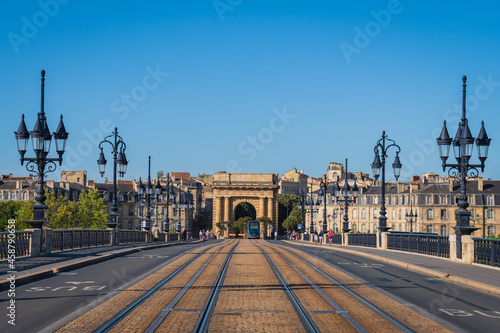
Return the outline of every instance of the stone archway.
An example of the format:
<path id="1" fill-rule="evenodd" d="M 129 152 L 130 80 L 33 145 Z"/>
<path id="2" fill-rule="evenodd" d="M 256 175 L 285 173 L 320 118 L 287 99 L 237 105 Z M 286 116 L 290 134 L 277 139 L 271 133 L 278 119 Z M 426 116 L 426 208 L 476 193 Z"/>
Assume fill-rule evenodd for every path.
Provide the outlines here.
<path id="1" fill-rule="evenodd" d="M 235 210 L 238 205 L 243 202 L 247 202 L 255 208 L 257 218 L 262 217 L 268 217 L 272 222 L 273 230 L 276 230 L 278 221 L 278 203 L 279 187 L 277 174 L 248 174 L 242 173 L 234 174 L 221 172 L 214 174 L 213 189 L 213 228 L 219 235 L 227 237 L 227 231 L 222 233 L 217 226 L 218 223 L 230 223 L 235 221 Z M 266 230 L 265 234 L 270 237 L 270 230 Z"/>
<path id="2" fill-rule="evenodd" d="M 253 220 L 257 219 L 257 215 L 255 207 L 250 203 L 245 201 L 246 202 L 241 202 L 235 206 L 234 213 L 235 217 L 234 218 L 235 221 L 237 221 L 242 217 L 249 217 Z"/>

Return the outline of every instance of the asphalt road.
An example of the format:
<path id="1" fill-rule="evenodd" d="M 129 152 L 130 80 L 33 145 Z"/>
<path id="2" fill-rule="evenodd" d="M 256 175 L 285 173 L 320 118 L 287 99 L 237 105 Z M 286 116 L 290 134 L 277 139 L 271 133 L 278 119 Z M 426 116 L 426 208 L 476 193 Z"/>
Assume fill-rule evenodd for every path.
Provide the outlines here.
<path id="1" fill-rule="evenodd" d="M 62 326 L 62 322 L 85 312 L 91 307 L 102 302 L 122 290 L 162 267 L 178 255 L 205 244 L 187 244 L 142 251 L 115 258 L 110 260 L 71 271 L 62 273 L 52 277 L 40 280 L 17 287 L 15 293 L 16 317 L 15 326 L 8 324 L 7 309 L 9 299 L 6 291 L 0 293 L 0 305 L 1 311 L 0 332 L 48 332 L 52 332 Z"/>
<path id="2" fill-rule="evenodd" d="M 433 277 L 370 259 L 342 252 L 335 252 L 328 249 L 287 244 L 289 243 L 277 242 L 283 245 L 299 249 L 320 258 L 352 276 L 358 277 L 370 284 L 379 288 L 401 302 L 455 332 L 461 331 L 466 332 L 498 332 L 500 324 L 500 297 L 488 294 L 477 290 L 452 283 L 442 279 Z M 439 266 L 434 268 L 439 270 Z"/>

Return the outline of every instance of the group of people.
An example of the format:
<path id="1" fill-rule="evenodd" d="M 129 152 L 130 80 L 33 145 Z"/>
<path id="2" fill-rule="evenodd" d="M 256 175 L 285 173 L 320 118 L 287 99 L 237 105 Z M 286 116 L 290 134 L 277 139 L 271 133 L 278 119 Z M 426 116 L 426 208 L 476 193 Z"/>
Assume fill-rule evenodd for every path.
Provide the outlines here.
<path id="1" fill-rule="evenodd" d="M 313 242 L 316 243 L 322 244 L 325 239 L 324 236 L 326 235 L 320 229 L 320 232 L 314 231 L 313 236 Z M 327 234 L 330 247 L 332 245 L 333 237 L 334 234 L 332 229 L 330 229 L 330 230 Z"/>
<path id="2" fill-rule="evenodd" d="M 214 236 L 212 231 L 210 230 L 200 230 L 199 233 L 199 237 L 204 243 L 204 241 L 209 239 L 213 237 Z"/>

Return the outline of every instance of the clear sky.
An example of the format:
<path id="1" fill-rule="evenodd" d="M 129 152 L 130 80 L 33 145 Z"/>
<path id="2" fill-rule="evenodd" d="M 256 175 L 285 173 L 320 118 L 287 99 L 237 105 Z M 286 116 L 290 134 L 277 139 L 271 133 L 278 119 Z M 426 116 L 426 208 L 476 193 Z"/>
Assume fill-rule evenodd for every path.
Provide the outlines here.
<path id="1" fill-rule="evenodd" d="M 412 175 L 433 172 L 443 174 L 435 140 L 446 118 L 451 137 L 455 134 L 461 110 L 462 76 L 468 76 L 468 119 L 473 136 L 477 136 L 483 119 L 492 142 L 484 176 L 500 179 L 499 125 L 500 97 L 500 4 L 493 1 L 252 1 L 248 0 L 162 1 L 79 1 L 58 0 L 19 1 L 10 0 L 3 3 L 0 24 L 2 127 L 0 134 L 3 150 L 0 173 L 29 174 L 20 164 L 14 134 L 24 112 L 29 131 L 33 128 L 40 105 L 40 70 L 46 69 L 45 109 L 51 131 L 55 131 L 61 113 L 70 136 L 63 166 L 48 178 L 59 179 L 60 170 L 88 170 L 89 179 L 100 179 L 96 161 L 99 154 L 97 143 L 116 126 L 127 145 L 129 165 L 125 180 L 147 176 L 148 155 L 152 155 L 152 172 L 187 171 L 194 175 L 225 170 L 229 172 L 283 173 L 295 167 L 314 177 L 322 176 L 331 161 L 342 162 L 349 157 L 349 170 L 370 172 L 374 146 L 384 130 L 401 146 L 402 180 L 408 180 Z M 110 147 L 105 147 L 108 164 L 107 177 L 111 178 Z M 389 175 L 395 154 L 391 149 L 388 160 Z M 478 162 L 475 149 L 472 162 Z M 34 156 L 30 145 L 28 156 Z"/>

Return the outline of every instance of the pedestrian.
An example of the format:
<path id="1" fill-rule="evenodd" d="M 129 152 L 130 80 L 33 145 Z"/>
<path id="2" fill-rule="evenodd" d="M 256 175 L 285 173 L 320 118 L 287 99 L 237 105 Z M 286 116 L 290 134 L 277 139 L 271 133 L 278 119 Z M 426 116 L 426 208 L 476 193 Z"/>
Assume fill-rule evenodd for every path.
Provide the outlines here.
<path id="1" fill-rule="evenodd" d="M 201 229 L 199 232 L 199 239 L 202 240 L 203 240 L 203 232 Z"/>
<path id="2" fill-rule="evenodd" d="M 277 230 L 275 230 L 274 235 L 274 239 L 277 240 L 278 233 Z"/>
<path id="3" fill-rule="evenodd" d="M 152 233 L 153 237 L 153 240 L 155 243 L 158 242 L 159 232 L 158 228 L 155 226 L 154 225 Z"/>
<path id="4" fill-rule="evenodd" d="M 323 235 L 324 237 L 322 229 L 319 234 L 319 243 L 322 244 L 323 240 Z"/>
<path id="5" fill-rule="evenodd" d="M 333 232 L 331 228 L 328 234 L 329 240 L 329 244 L 331 247 L 332 243 L 333 237 Z"/>
<path id="6" fill-rule="evenodd" d="M 316 230 L 315 230 L 313 234 L 313 242 L 316 243 L 318 242 L 318 234 Z"/>
<path id="7" fill-rule="evenodd" d="M 184 229 L 183 234 L 183 239 L 186 240 L 187 240 L 187 231 L 188 230 Z"/>
<path id="8" fill-rule="evenodd" d="M 292 231 L 291 240 L 295 240 L 296 234 L 295 230 Z"/>

